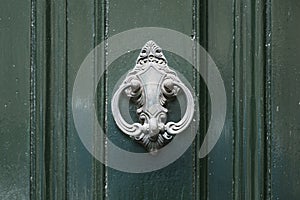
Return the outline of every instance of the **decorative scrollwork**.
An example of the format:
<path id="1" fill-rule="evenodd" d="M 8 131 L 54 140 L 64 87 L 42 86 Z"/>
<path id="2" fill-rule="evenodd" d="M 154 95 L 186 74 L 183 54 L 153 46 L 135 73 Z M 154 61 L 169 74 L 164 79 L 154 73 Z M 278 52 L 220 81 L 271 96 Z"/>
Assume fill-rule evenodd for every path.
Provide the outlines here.
<path id="1" fill-rule="evenodd" d="M 192 94 L 189 90 L 181 81 L 178 77 L 175 71 L 171 70 L 168 66 L 167 61 L 162 52 L 162 50 L 154 41 L 148 41 L 142 49 L 136 62 L 134 69 L 130 71 L 121 85 L 114 95 L 112 101 L 112 112 L 116 123 L 123 132 L 136 140 L 144 146 L 150 152 L 158 150 L 167 144 L 173 139 L 175 135 L 185 130 L 190 123 L 193 117 L 194 107 L 194 102 Z M 177 96 L 177 94 L 182 90 L 186 97 L 187 105 L 185 114 L 179 122 L 167 122 L 167 111 L 166 105 L 167 101 Z M 121 115 L 119 108 L 119 99 L 122 92 L 124 92 L 133 102 L 137 104 L 137 114 L 139 117 L 140 123 L 136 123 L 130 124 L 125 121 Z"/>

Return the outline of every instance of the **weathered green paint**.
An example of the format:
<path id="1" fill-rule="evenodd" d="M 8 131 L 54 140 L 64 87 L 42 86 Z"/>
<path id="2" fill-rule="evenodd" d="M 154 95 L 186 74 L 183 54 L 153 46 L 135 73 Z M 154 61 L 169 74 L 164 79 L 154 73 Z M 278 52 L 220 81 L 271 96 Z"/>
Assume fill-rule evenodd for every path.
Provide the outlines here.
<path id="1" fill-rule="evenodd" d="M 191 147 L 183 156 L 172 164 L 165 168 L 157 171 L 141 174 L 133 174 L 121 172 L 108 168 L 107 171 L 107 197 L 111 199 L 189 199 L 195 197 L 194 184 L 195 155 Z M 150 26 L 170 28 L 184 33 L 188 35 L 193 35 L 193 1 L 146 1 L 141 4 L 140 1 L 131 0 L 129 1 L 124 1 L 110 2 L 108 21 L 108 36 L 133 28 Z M 139 52 L 135 51 L 113 63 L 107 75 L 108 86 L 108 108 L 107 133 L 112 141 L 124 148 L 132 151 L 136 150 L 143 151 L 142 147 L 130 140 L 117 128 L 112 117 L 110 109 L 110 100 L 112 96 L 112 92 L 116 82 L 121 76 L 134 67 L 135 62 Z M 183 60 L 175 57 L 169 54 L 165 53 L 171 67 L 180 71 L 193 83 L 193 69 Z M 135 12 L 126 12 L 126 10 L 132 10 Z M 177 115 L 171 111 L 169 114 Z"/>
<path id="2" fill-rule="evenodd" d="M 218 142 L 212 151 L 208 156 L 207 161 L 207 169 L 206 196 L 202 199 L 234 199 L 234 188 L 234 164 L 233 155 L 234 151 L 233 149 L 234 127 L 234 97 L 232 93 L 233 88 L 234 66 L 235 68 L 234 59 L 234 48 L 235 44 L 234 35 L 235 34 L 234 19 L 235 1 L 222 1 L 214 0 L 212 1 L 208 0 L 206 13 L 207 23 L 206 27 L 207 31 L 205 41 L 207 50 L 214 60 L 219 69 L 223 79 L 226 91 L 227 99 L 227 113 L 225 125 L 221 136 Z M 201 26 L 200 28 L 200 35 L 201 33 Z M 207 121 L 209 122 L 209 117 Z"/>
<path id="3" fill-rule="evenodd" d="M 1 1 L 0 12 L 0 42 L 1 46 L 0 53 L 0 66 L 1 70 L 0 75 L 0 139 L 1 142 L 0 147 L 0 199 L 25 199 L 29 197 L 30 191 L 30 101 L 30 21 L 31 17 L 30 12 L 30 1 L 5 1 Z"/>
<path id="4" fill-rule="evenodd" d="M 300 119 L 300 68 L 299 64 L 300 44 L 300 40 L 299 36 L 300 30 L 299 24 L 300 10 L 300 1 L 288 0 L 283 3 L 282 2 L 274 1 L 271 6 L 270 35 L 270 43 L 266 44 L 270 47 L 271 61 L 270 60 L 271 76 L 270 82 L 271 86 L 271 97 L 270 95 L 272 117 L 270 122 L 272 129 L 270 137 L 271 141 L 271 146 L 270 179 L 271 199 L 298 199 L 300 195 L 300 172 L 299 168 L 300 164 L 300 136 Z"/>
<path id="5" fill-rule="evenodd" d="M 235 199 L 259 199 L 264 197 L 264 179 L 265 165 L 267 161 L 265 158 L 265 144 L 264 124 L 265 116 L 264 112 L 265 98 L 265 84 L 264 80 L 265 76 L 264 49 L 264 9 L 265 5 L 260 1 L 235 1 L 234 7 L 235 11 L 234 24 L 234 71 L 233 79 L 234 89 L 233 94 L 234 98 L 233 103 L 233 117 L 234 137 L 234 192 L 233 194 Z"/>
<path id="6" fill-rule="evenodd" d="M 2 46 L 0 57 L 1 72 L 0 125 L 1 154 L 0 159 L 0 199 L 250 199 L 296 199 L 300 195 L 299 152 L 299 144 L 300 82 L 299 54 L 300 41 L 298 36 L 300 32 L 298 24 L 300 5 L 296 0 L 277 1 L 265 0 L 251 0 L 149 1 L 142 2 L 135 0 L 123 1 L 119 0 L 69 1 L 68 0 L 3 1 L 0 8 L 0 39 Z M 208 50 L 221 72 L 227 93 L 227 119 L 222 136 L 208 157 L 200 160 L 196 156 L 205 134 L 199 134 L 192 146 L 181 158 L 164 169 L 144 174 L 133 174 L 120 172 L 106 167 L 92 157 L 83 146 L 77 134 L 73 121 L 71 107 L 71 98 L 74 80 L 80 65 L 87 54 L 98 44 L 106 38 L 129 29 L 144 26 L 152 26 L 170 28 L 194 37 Z M 99 120 L 111 140 L 123 148 L 135 151 L 143 151 L 142 147 L 122 135 L 112 119 L 110 108 L 111 91 L 119 77 L 133 67 L 139 51 L 133 51 L 124 55 L 114 62 L 98 84 L 97 106 Z M 201 133 L 205 132 L 209 123 L 210 101 L 205 85 L 183 59 L 166 52 L 169 65 L 186 76 L 196 89 L 200 97 Z M 95 148 L 105 148 L 103 141 L 95 141 Z M 103 49 L 103 58 L 107 49 Z"/>
<path id="7" fill-rule="evenodd" d="M 187 199 L 195 195 L 193 186 L 194 178 L 194 159 L 195 155 L 190 148 L 182 157 L 166 168 L 153 172 L 148 173 L 134 174 L 121 172 L 107 168 L 107 192 L 108 198 L 113 199 L 166 199 L 170 198 L 172 199 L 180 197 Z M 140 51 L 135 51 L 135 52 L 121 58 L 118 61 L 114 62 L 110 68 L 108 75 L 108 87 L 107 91 L 110 91 L 107 98 L 111 100 L 113 88 L 120 77 L 134 66 L 135 61 Z M 134 142 L 120 132 L 114 123 L 112 116 L 111 117 L 110 103 L 108 103 L 108 120 L 107 133 L 109 136 L 110 140 L 121 147 L 130 151 L 145 152 L 144 148 Z M 191 83 L 193 79 L 192 68 L 186 61 L 165 52 L 166 58 L 170 61 L 168 65 L 175 69 L 176 69 L 187 77 Z M 169 109 L 169 115 L 174 118 L 174 115 L 178 114 L 176 110 Z M 119 69 L 121 65 L 123 69 Z M 185 69 L 181 67 L 185 65 Z M 178 188 L 175 191 L 174 188 Z"/>
<path id="8" fill-rule="evenodd" d="M 83 199 L 93 199 L 93 184 L 94 180 L 93 163 L 93 157 L 90 155 L 82 144 L 78 136 L 73 122 L 71 108 L 72 110 L 71 100 L 74 80 L 80 65 L 86 56 L 95 46 L 95 39 L 93 35 L 95 34 L 94 22 L 95 14 L 95 5 L 94 1 L 68 1 L 68 6 L 67 10 L 68 14 L 67 29 L 68 34 L 67 37 L 68 48 L 67 52 L 68 58 L 67 68 L 68 78 L 68 97 L 67 101 L 68 103 L 68 122 L 69 126 L 68 130 L 67 153 L 68 159 L 67 168 L 68 172 L 67 187 L 68 198 Z"/>
<path id="9" fill-rule="evenodd" d="M 95 160 L 85 148 L 81 142 L 77 134 L 73 121 L 71 109 L 72 109 L 71 99 L 72 95 L 73 85 L 78 69 L 86 56 L 98 43 L 104 39 L 104 12 L 105 8 L 104 1 L 69 1 L 67 11 L 68 15 L 67 22 L 67 38 L 68 48 L 67 52 L 68 58 L 67 68 L 68 78 L 68 100 L 68 128 L 67 155 L 68 159 L 67 168 L 67 197 L 71 199 L 101 199 L 105 197 L 104 190 L 104 184 L 105 179 L 102 164 Z M 96 77 L 91 77 L 91 80 L 96 79 Z M 102 107 L 99 103 L 98 107 Z M 95 146 L 100 144 L 95 144 Z"/>

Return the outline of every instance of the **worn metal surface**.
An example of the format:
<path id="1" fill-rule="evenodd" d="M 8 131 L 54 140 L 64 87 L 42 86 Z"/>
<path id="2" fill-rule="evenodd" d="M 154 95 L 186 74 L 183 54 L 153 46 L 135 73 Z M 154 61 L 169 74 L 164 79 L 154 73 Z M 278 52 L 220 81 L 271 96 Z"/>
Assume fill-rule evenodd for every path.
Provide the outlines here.
<path id="1" fill-rule="evenodd" d="M 161 48 L 153 41 L 148 41 L 141 50 L 134 69 L 129 72 L 126 77 L 113 96 L 111 107 L 113 116 L 115 121 L 122 132 L 129 136 L 133 137 L 137 141 L 143 145 L 148 151 L 155 152 L 170 142 L 176 134 L 178 134 L 185 130 L 189 125 L 194 115 L 194 101 L 193 96 L 189 90 L 179 78 L 174 70 L 169 67 Z M 186 109 L 181 119 L 177 122 L 167 121 L 167 116 L 168 110 L 166 107 L 167 102 L 176 97 L 182 91 L 186 98 Z M 120 99 L 123 92 L 137 105 L 137 114 L 141 123 L 129 124 L 123 117 L 120 111 L 119 104 Z"/>

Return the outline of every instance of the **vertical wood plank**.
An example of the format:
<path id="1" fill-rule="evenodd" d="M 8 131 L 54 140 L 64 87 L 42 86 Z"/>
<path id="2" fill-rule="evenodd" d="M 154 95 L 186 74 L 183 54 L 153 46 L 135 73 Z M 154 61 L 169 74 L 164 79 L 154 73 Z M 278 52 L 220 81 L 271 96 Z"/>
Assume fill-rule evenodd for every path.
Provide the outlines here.
<path id="1" fill-rule="evenodd" d="M 234 199 L 256 199 L 263 198 L 265 185 L 264 179 L 259 177 L 264 177 L 266 170 L 265 166 L 268 161 L 265 152 L 266 148 L 265 137 L 265 100 L 265 47 L 265 26 L 264 21 L 266 17 L 265 10 L 265 4 L 261 1 L 235 1 L 234 15 L 235 17 L 235 29 L 234 72 L 234 133 Z"/>
<path id="2" fill-rule="evenodd" d="M 0 150 L 1 154 L 0 159 L 0 199 L 29 199 L 30 187 L 29 183 L 30 177 L 30 101 L 30 36 L 30 26 L 31 12 L 29 0 L 21 1 L 4 1 L 1 2 L 0 11 L 0 41 L 1 45 L 0 56 L 0 65 L 1 69 L 0 78 L 0 90 L 1 94 L 0 103 L 0 142 L 1 140 Z"/>
<path id="3" fill-rule="evenodd" d="M 102 199 L 105 197 L 104 190 L 104 168 L 102 164 L 93 158 L 93 156 L 86 150 L 81 141 L 76 130 L 73 120 L 72 111 L 72 91 L 75 78 L 81 64 L 91 50 L 104 39 L 104 28 L 105 6 L 104 1 L 88 1 L 83 0 L 79 1 L 68 1 L 68 6 L 67 10 L 68 16 L 67 32 L 68 38 L 68 50 L 67 48 L 68 60 L 67 64 L 68 70 L 68 144 L 68 182 L 67 180 L 68 196 L 69 199 Z M 99 110 L 103 110 L 104 105 L 100 104 L 105 102 L 105 92 L 103 91 L 98 98 L 101 99 L 97 105 Z M 95 148 L 104 148 L 102 144 L 98 141 L 95 141 Z M 93 77 L 90 77 L 90 81 L 96 80 L 97 76 Z M 104 119 L 102 115 L 99 120 Z M 95 83 L 95 87 L 97 87 L 97 83 Z"/>
<path id="4" fill-rule="evenodd" d="M 32 89 L 31 102 L 33 110 L 31 114 L 32 120 L 31 128 L 32 132 L 31 150 L 32 148 L 31 165 L 32 178 L 31 189 L 31 198 L 44 199 L 100 199 L 104 196 L 102 191 L 104 187 L 102 183 L 103 178 L 102 165 L 93 159 L 83 146 L 78 136 L 73 123 L 71 108 L 72 89 L 77 70 L 85 57 L 93 47 L 99 43 L 102 38 L 103 6 L 101 1 L 90 2 L 58 1 L 44 1 L 32 1 L 32 30 L 31 28 L 32 39 L 31 50 L 33 55 L 32 60 Z"/>
<path id="5" fill-rule="evenodd" d="M 212 56 L 220 70 L 224 81 L 227 93 L 227 120 L 221 137 L 215 148 L 208 157 L 208 182 L 206 191 L 210 199 L 218 199 L 222 198 L 231 199 L 258 199 L 264 196 L 265 183 L 263 178 L 259 178 L 265 176 L 267 159 L 265 152 L 266 148 L 265 119 L 266 121 L 265 106 L 265 36 L 265 20 L 266 18 L 264 1 L 236 1 L 209 1 L 208 6 L 208 20 L 207 47 L 208 51 Z"/>
<path id="6" fill-rule="evenodd" d="M 67 134 L 66 114 L 67 110 L 66 105 L 66 94 L 67 90 L 66 83 L 66 51 L 67 47 L 66 38 L 66 1 L 40 1 L 31 1 L 32 12 L 31 21 L 31 51 L 32 55 L 31 62 L 31 135 L 31 198 L 38 199 L 66 199 L 66 144 Z"/>
<path id="7" fill-rule="evenodd" d="M 147 173 L 134 174 L 122 172 L 108 168 L 107 171 L 107 198 L 112 199 L 190 199 L 195 198 L 194 180 L 195 160 L 194 148 L 190 148 L 181 158 L 168 166 L 160 170 Z M 149 26 L 170 28 L 184 33 L 188 35 L 193 35 L 193 1 L 146 1 L 141 4 L 141 1 L 131 0 L 129 1 L 110 1 L 109 4 L 108 26 L 109 28 L 108 32 L 110 36 L 132 28 Z M 121 75 L 126 74 L 128 70 L 133 68 L 139 51 L 134 51 L 125 55 L 119 60 L 114 62 L 108 71 L 108 88 L 107 133 L 109 137 L 114 143 L 122 146 L 121 148 L 129 148 L 143 150 L 139 145 L 122 134 L 115 124 L 112 118 L 110 108 L 111 95 L 116 82 Z M 169 65 L 184 73 L 193 84 L 193 70 L 185 70 L 183 66 L 188 66 L 182 59 L 177 58 L 173 55 L 164 52 L 169 62 Z"/>
<path id="8" fill-rule="evenodd" d="M 108 0 L 94 0 L 94 35 L 95 33 L 94 45 L 95 47 L 105 40 L 107 37 L 107 31 L 108 29 L 106 21 L 107 20 L 108 4 Z M 106 167 L 102 163 L 95 159 L 93 161 L 93 190 L 94 192 L 93 199 L 106 199 L 106 192 L 107 188 L 105 187 L 106 183 Z M 95 77 L 95 87 L 98 87 L 97 99 L 96 104 L 97 105 L 98 117 L 99 122 L 102 126 L 105 125 L 106 117 L 105 118 L 106 112 L 106 81 L 106 74 L 104 73 L 102 79 L 97 83 L 97 77 Z M 94 147 L 95 151 L 105 152 L 105 139 L 96 137 L 94 142 L 96 147 Z M 95 61 L 95 66 L 99 64 L 96 62 L 102 62 L 104 67 L 106 62 L 105 58 L 106 50 L 104 46 L 103 52 L 102 59 Z M 96 69 L 95 74 L 98 73 Z"/>
<path id="9" fill-rule="evenodd" d="M 84 59 L 94 46 L 94 2 L 81 0 L 82 1 L 68 1 L 68 22 L 67 26 L 68 44 L 67 54 L 68 54 L 68 106 L 68 179 L 67 187 L 68 189 L 68 199 L 92 199 L 93 193 L 92 188 L 93 176 L 92 171 L 93 159 L 89 152 L 85 148 L 81 142 L 74 125 L 71 111 L 72 107 L 71 102 L 73 86 L 77 71 Z"/>
<path id="10" fill-rule="evenodd" d="M 265 158 L 267 161 L 265 164 L 265 174 L 264 179 L 265 177 L 264 197 L 268 199 L 271 199 L 271 172 L 270 168 L 271 164 L 271 145 L 272 123 L 272 96 L 271 79 L 272 73 L 271 58 L 271 35 L 272 37 L 271 30 L 271 0 L 266 0 L 265 5 L 265 11 L 266 15 L 265 22 L 265 47 L 266 45 L 265 52 L 265 57 L 266 55 L 265 62 L 265 101 L 266 99 L 265 108 L 265 116 L 266 114 L 265 121 Z"/>
<path id="11" fill-rule="evenodd" d="M 67 60 L 66 53 L 67 46 L 66 31 L 66 0 L 60 0 L 58 1 L 46 1 L 45 5 L 46 19 L 46 41 L 38 41 L 46 43 L 46 61 L 45 65 L 46 77 L 46 85 L 45 118 L 45 169 L 46 197 L 50 199 L 66 199 L 66 140 L 67 136 L 66 115 L 67 110 L 66 101 L 67 90 L 66 83 L 67 72 L 66 65 Z"/>
<path id="12" fill-rule="evenodd" d="M 31 192 L 30 199 L 42 199 L 46 198 L 46 194 L 45 163 L 45 158 L 44 154 L 45 150 L 46 120 L 45 121 L 46 113 L 46 64 L 47 62 L 46 55 L 46 1 L 37 1 L 33 0 L 31 3 L 31 68 L 31 77 L 30 81 L 31 85 L 31 91 L 30 93 L 31 97 L 30 101 L 31 107 L 31 125 L 30 129 L 31 135 L 31 139 L 30 143 L 31 147 L 31 176 L 30 180 L 31 184 Z"/>
<path id="13" fill-rule="evenodd" d="M 299 64 L 300 42 L 299 36 L 300 32 L 299 24 L 300 10 L 300 5 L 299 1 L 292 0 L 288 0 L 283 2 L 276 1 L 272 1 L 270 5 L 271 20 L 270 21 L 270 43 L 266 44 L 269 46 L 271 59 L 270 63 L 271 71 L 271 112 L 272 116 L 271 129 L 271 162 L 269 170 L 271 175 L 270 196 L 271 199 L 298 199 L 300 195 L 300 172 L 299 168 L 300 162 L 300 146 L 299 148 L 300 139 L 299 135 L 300 131 L 300 125 L 299 121 L 300 117 L 300 69 Z"/>
<path id="14" fill-rule="evenodd" d="M 227 1 L 209 0 L 206 4 L 207 13 L 206 26 L 206 33 L 202 28 L 201 33 L 204 31 L 205 36 L 204 39 L 203 44 L 210 55 L 215 62 L 223 79 L 227 97 L 227 116 L 221 136 L 214 148 L 207 157 L 207 174 L 206 187 L 206 195 L 203 199 L 233 199 L 233 150 L 234 129 L 233 125 L 234 121 L 234 99 L 233 88 L 234 66 L 234 39 L 235 35 L 234 30 L 234 1 Z M 208 107 L 206 112 L 209 112 Z"/>
<path id="15" fill-rule="evenodd" d="M 195 175 L 194 179 L 195 181 L 194 185 L 195 189 L 195 199 L 208 199 L 208 155 L 204 158 L 200 159 L 197 153 L 201 147 L 201 146 L 206 135 L 205 134 L 207 131 L 209 123 L 209 104 L 210 100 L 209 97 L 209 93 L 207 90 L 206 85 L 199 76 L 195 76 L 195 88 L 199 97 L 198 101 L 199 101 L 200 122 L 199 125 L 200 132 L 198 134 L 196 138 L 194 151 L 195 155 Z M 208 7 L 209 3 L 208 0 L 203 0 L 199 1 L 195 0 L 194 3 L 194 10 L 193 23 L 195 34 L 196 41 L 206 50 L 208 49 Z M 207 74 L 202 73 L 202 76 L 206 76 L 207 79 Z M 199 50 L 197 48 L 195 52 L 197 54 Z M 203 71 L 207 71 L 207 69 L 202 69 Z M 202 68 L 206 66 L 198 66 Z"/>

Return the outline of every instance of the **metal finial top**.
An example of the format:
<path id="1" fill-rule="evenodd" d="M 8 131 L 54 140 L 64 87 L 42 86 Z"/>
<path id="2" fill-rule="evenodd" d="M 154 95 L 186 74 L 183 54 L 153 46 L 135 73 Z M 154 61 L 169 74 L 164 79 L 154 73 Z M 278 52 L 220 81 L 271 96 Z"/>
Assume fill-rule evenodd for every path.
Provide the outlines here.
<path id="1" fill-rule="evenodd" d="M 162 49 L 153 41 L 151 40 L 147 42 L 143 47 L 136 62 L 137 65 L 143 65 L 149 62 L 154 62 L 160 64 L 166 65 L 167 63 L 167 61 L 165 57 L 162 52 Z"/>

